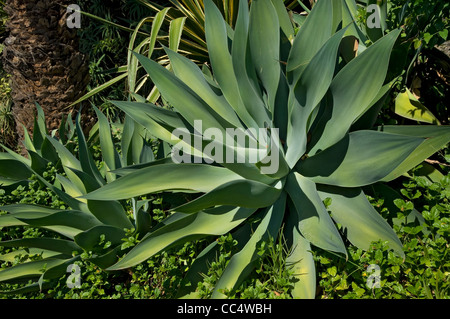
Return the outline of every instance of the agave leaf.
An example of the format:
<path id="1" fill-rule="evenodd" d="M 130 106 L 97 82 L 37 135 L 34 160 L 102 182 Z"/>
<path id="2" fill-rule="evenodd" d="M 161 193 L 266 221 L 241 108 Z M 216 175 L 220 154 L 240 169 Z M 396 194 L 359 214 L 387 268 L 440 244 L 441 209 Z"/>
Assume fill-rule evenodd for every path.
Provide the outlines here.
<path id="1" fill-rule="evenodd" d="M 291 73 L 289 74 L 292 83 L 296 84 L 298 80 L 309 62 L 324 44 L 332 35 L 334 30 L 332 30 L 333 24 L 333 1 L 318 1 L 298 32 L 293 42 L 289 57 L 287 63 L 287 71 Z"/>
<path id="2" fill-rule="evenodd" d="M 235 35 L 232 47 L 232 63 L 240 95 L 245 106 L 248 112 L 258 125 L 258 127 L 264 127 L 271 121 L 268 110 L 261 96 L 261 91 L 253 62 L 250 55 L 248 43 L 249 13 L 248 5 L 247 1 L 240 1 L 238 15 L 235 28 Z"/>
<path id="3" fill-rule="evenodd" d="M 203 136 L 200 143 L 194 142 L 199 135 L 195 136 L 189 132 L 193 131 L 189 124 L 185 123 L 177 113 L 149 104 L 134 102 L 122 102 L 114 101 L 113 103 L 123 110 L 159 138 L 173 145 L 178 149 L 182 150 L 187 154 L 192 154 L 198 157 L 209 157 L 202 152 L 212 141 Z M 221 137 L 225 137 L 225 143 L 221 143 L 216 140 L 214 142 L 216 149 L 221 149 L 223 155 L 228 154 L 233 154 L 235 160 L 229 161 L 222 160 L 221 165 L 244 177 L 269 184 L 275 181 L 273 178 L 262 174 L 256 165 L 248 159 L 248 152 L 241 151 L 235 145 L 227 144 L 228 140 L 225 135 Z M 279 174 L 285 174 L 288 168 L 281 153 L 279 157 Z M 179 130 L 184 129 L 186 133 L 182 135 L 188 135 L 189 140 L 181 139 L 174 133 L 175 128 Z M 246 156 L 243 163 L 238 156 Z M 259 152 L 258 149 L 252 149 L 251 152 Z M 246 132 L 242 132 L 252 140 Z M 156 127 L 156 130 L 151 128 Z"/>
<path id="4" fill-rule="evenodd" d="M 450 139 L 450 126 L 444 126 L 426 125 L 422 126 L 414 125 L 402 126 L 396 125 L 398 126 L 385 126 L 377 128 L 377 130 L 387 133 L 398 134 L 404 136 L 425 138 L 425 141 L 421 144 L 406 158 L 388 175 L 382 178 L 381 181 L 390 181 L 400 176 L 416 166 L 449 143 Z"/>
<path id="5" fill-rule="evenodd" d="M 323 132 L 319 140 L 310 151 L 309 154 L 315 154 L 318 150 L 327 148 L 342 139 L 348 131 L 350 127 L 371 104 L 374 98 L 379 92 L 385 81 L 391 50 L 401 30 L 394 30 L 371 46 L 356 58 L 349 62 L 336 76 L 333 80 L 330 87 L 333 101 L 333 104 L 331 117 L 323 128 Z"/>
<path id="6" fill-rule="evenodd" d="M 285 36 L 287 40 L 293 40 L 295 31 L 288 12 L 283 0 L 271 0 L 273 6 L 277 14 L 280 27 Z M 247 1 L 239 1 L 244 3 Z"/>
<path id="7" fill-rule="evenodd" d="M 5 241 L 1 241 L 0 246 L 7 247 L 26 247 L 39 248 L 53 251 L 62 253 L 67 255 L 71 255 L 75 251 L 80 251 L 80 247 L 72 241 L 68 240 L 51 238 L 24 238 L 20 239 Z"/>
<path id="8" fill-rule="evenodd" d="M 22 162 L 15 159 L 0 159 L 0 176 L 16 180 L 25 180 L 32 176 L 32 172 L 27 165 Z"/>
<path id="9" fill-rule="evenodd" d="M 105 182 L 100 173 L 94 161 L 91 153 L 86 142 L 86 140 L 80 124 L 80 115 L 78 114 L 76 121 L 76 130 L 78 138 L 80 165 L 83 172 L 94 179 L 99 186 L 103 185 Z M 70 168 L 77 169 L 76 167 L 72 167 L 68 166 L 69 170 Z"/>
<path id="10" fill-rule="evenodd" d="M 401 116 L 413 120 L 433 124 L 440 124 L 439 120 L 416 98 L 412 94 L 407 88 L 406 91 L 402 93 L 399 93 L 395 101 L 395 113 Z"/>
<path id="11" fill-rule="evenodd" d="M 99 226 L 95 226 L 83 232 L 78 234 L 74 239 L 77 245 L 81 247 L 86 251 L 90 251 L 94 250 L 99 243 L 102 235 L 106 236 L 105 237 L 105 244 L 107 241 L 111 242 L 111 246 L 121 245 L 122 241 L 122 238 L 125 238 L 126 234 L 124 230 L 113 226 L 105 225 L 101 225 Z"/>
<path id="12" fill-rule="evenodd" d="M 292 168 L 306 151 L 308 121 L 312 112 L 326 94 L 334 76 L 338 50 L 343 35 L 346 30 L 345 28 L 332 36 L 314 56 L 305 69 L 299 80 L 291 92 L 289 107 L 289 119 L 287 139 L 288 149 L 286 153 L 286 160 Z"/>
<path id="13" fill-rule="evenodd" d="M 224 96 L 233 108 L 240 119 L 244 122 L 247 127 L 259 127 L 250 115 L 243 103 L 239 93 L 239 86 L 234 71 L 232 59 L 228 47 L 228 42 L 227 27 L 222 15 L 219 10 L 211 0 L 204 0 L 205 12 L 205 32 L 208 50 L 210 55 L 211 66 L 216 80 L 222 90 Z"/>
<path id="14" fill-rule="evenodd" d="M 46 226 L 53 226 L 57 225 L 62 226 L 66 226 L 81 230 L 86 230 L 90 228 L 101 224 L 101 222 L 92 215 L 80 211 L 72 210 L 62 211 L 51 214 L 41 217 L 34 218 L 26 217 L 15 217 L 19 220 L 22 221 L 31 226 L 41 227 Z"/>
<path id="15" fill-rule="evenodd" d="M 67 261 L 63 259 L 47 259 L 43 260 L 33 261 L 17 265 L 0 271 L 0 282 L 3 281 L 14 282 L 21 279 L 26 278 L 33 278 L 37 279 L 39 277 L 44 273 L 44 269 L 48 269 L 59 265 Z"/>
<path id="16" fill-rule="evenodd" d="M 43 282 L 42 284 L 37 282 L 28 285 L 23 287 L 6 291 L 0 291 L 0 295 L 19 295 L 26 294 L 32 292 L 40 291 L 52 288 L 53 287 L 57 284 L 57 280 L 52 282 Z"/>
<path id="17" fill-rule="evenodd" d="M 97 219 L 105 224 L 121 228 L 126 228 L 130 229 L 134 227 L 131 222 L 127 216 L 125 211 L 122 205 L 118 201 L 112 200 L 107 201 L 103 200 L 93 200 L 89 199 L 87 202 L 87 205 L 90 211 Z"/>
<path id="18" fill-rule="evenodd" d="M 309 179 L 295 172 L 288 175 L 286 183 L 286 189 L 293 203 L 293 212 L 298 215 L 298 228 L 302 235 L 314 245 L 323 249 L 342 253 L 346 255 L 346 251 L 345 246 L 342 240 L 317 191 L 315 183 Z"/>
<path id="19" fill-rule="evenodd" d="M 192 125 L 194 124 L 194 120 L 202 119 L 203 123 L 206 128 L 213 127 L 218 128 L 231 127 L 229 123 L 222 119 L 207 105 L 184 83 L 168 70 L 157 63 L 139 54 L 135 54 L 138 59 L 153 81 L 161 93 L 170 104 Z"/>
<path id="20" fill-rule="evenodd" d="M 165 49 L 170 59 L 175 75 L 185 83 L 218 114 L 228 121 L 234 127 L 238 127 L 241 125 L 239 120 L 234 111 L 223 96 L 224 95 L 218 95 L 211 87 L 206 80 L 203 74 L 196 64 L 185 57 L 169 49 Z"/>
<path id="21" fill-rule="evenodd" d="M 69 265 L 73 264 L 76 261 L 81 259 L 80 255 L 75 257 L 68 259 L 66 259 L 63 263 L 59 264 L 56 265 L 45 270 L 45 271 L 39 280 L 39 283 L 47 281 L 53 279 L 55 279 L 63 277 L 63 275 L 67 273 L 67 269 Z"/>
<path id="22" fill-rule="evenodd" d="M 291 242 L 291 249 L 287 258 L 286 259 L 286 267 L 293 271 L 295 278 L 299 280 L 294 283 L 294 285 L 292 292 L 292 297 L 300 299 L 314 299 L 316 290 L 316 274 L 314 261 L 310 242 L 301 235 L 298 226 L 298 216 L 295 214 L 288 214 L 289 217 L 287 221 L 287 227 L 284 232 L 288 232 L 285 237 Z M 296 211 L 294 207 L 290 207 L 292 211 Z"/>
<path id="23" fill-rule="evenodd" d="M 110 170 L 114 170 L 121 167 L 120 157 L 115 147 L 113 139 L 109 122 L 105 115 L 97 108 L 93 106 L 97 116 L 99 125 L 100 144 L 102 152 L 103 159 L 106 164 Z M 112 174 L 107 174 L 108 181 L 112 181 L 116 177 Z"/>
<path id="24" fill-rule="evenodd" d="M 60 159 L 66 174 L 69 179 L 78 190 L 85 193 L 84 183 L 78 178 L 74 172 L 69 169 L 70 168 L 77 169 L 75 170 L 83 171 L 82 165 L 78 159 L 63 145 L 57 140 L 51 136 L 47 136 L 47 138 L 51 143 L 58 153 Z"/>
<path id="25" fill-rule="evenodd" d="M 211 298 L 223 298 L 227 297 L 223 293 L 224 290 L 232 290 L 254 269 L 254 263 L 258 258 L 258 249 L 261 242 L 268 240 L 269 236 L 276 239 L 284 216 L 286 201 L 286 193 L 282 193 L 278 200 L 271 206 L 267 205 L 268 208 L 265 215 L 247 243 L 242 250 L 232 256 L 222 275 L 216 285 Z"/>
<path id="26" fill-rule="evenodd" d="M 250 215 L 254 213 L 255 209 L 237 208 L 224 206 L 188 215 L 162 227 L 147 235 L 126 255 L 117 263 L 106 270 L 115 270 L 128 268 L 137 264 L 149 258 L 160 251 L 176 244 L 180 244 L 210 235 L 214 235 L 219 236 L 225 234 L 245 221 Z"/>
<path id="27" fill-rule="evenodd" d="M 28 256 L 36 255 L 40 255 L 43 259 L 50 258 L 57 258 L 57 256 L 62 255 L 60 254 L 62 253 L 49 250 L 42 249 L 36 248 L 29 248 L 25 249 L 21 249 L 12 251 L 12 252 L 1 255 L 0 256 L 0 260 L 7 262 L 13 262 L 15 261 L 17 256 L 22 255 L 20 256 L 30 255 Z M 71 256 L 69 255 L 65 255 L 69 257 Z"/>
<path id="28" fill-rule="evenodd" d="M 9 205 L 1 206 L 1 210 L 9 212 L 13 214 L 22 213 L 33 213 L 35 212 L 43 214 L 50 214 L 55 213 L 61 211 L 61 209 L 57 209 L 51 208 L 45 206 L 33 204 L 13 204 Z"/>
<path id="29" fill-rule="evenodd" d="M 281 190 L 256 181 L 246 180 L 236 180 L 223 184 L 202 196 L 192 201 L 173 209 L 175 211 L 185 213 L 193 213 L 217 205 L 226 205 L 250 208 L 270 207 L 278 198 L 280 196 Z"/>
<path id="30" fill-rule="evenodd" d="M 46 135 L 48 134 L 47 129 L 45 122 L 45 116 L 42 107 L 37 103 L 35 103 L 37 113 L 34 119 L 33 136 L 33 145 L 35 148 L 37 153 L 41 155 L 41 147 Z"/>
<path id="31" fill-rule="evenodd" d="M 243 178 L 227 169 L 218 167 L 198 164 L 162 164 L 164 165 L 151 166 L 126 175 L 115 181 L 106 185 L 99 189 L 84 196 L 82 198 L 101 200 L 99 201 L 124 199 L 161 191 L 172 190 L 202 192 L 207 192 L 227 182 Z M 150 179 L 152 183 L 147 183 Z"/>
<path id="32" fill-rule="evenodd" d="M 331 204 L 329 207 L 333 219 L 345 228 L 346 235 L 350 242 L 360 249 L 368 250 L 372 242 L 380 240 L 389 242 L 389 247 L 404 258 L 403 246 L 395 232 L 373 207 L 367 199 L 361 188 L 346 188 L 321 185 L 318 188 L 321 199 L 331 198 Z"/>
<path id="33" fill-rule="evenodd" d="M 275 106 L 275 101 L 281 76 L 280 57 L 280 28 L 277 13 L 270 0 L 257 0 L 252 3 L 250 11 L 249 24 L 249 45 L 252 60 L 258 76 L 268 96 L 268 106 L 273 115 Z"/>
<path id="34" fill-rule="evenodd" d="M 300 161 L 297 166 L 298 172 L 317 183 L 346 187 L 357 187 L 367 185 L 382 180 L 392 172 L 417 148 L 424 142 L 424 138 L 413 137 L 402 135 L 361 130 L 353 132 L 349 134 L 343 139 L 331 147 L 313 156 Z"/>

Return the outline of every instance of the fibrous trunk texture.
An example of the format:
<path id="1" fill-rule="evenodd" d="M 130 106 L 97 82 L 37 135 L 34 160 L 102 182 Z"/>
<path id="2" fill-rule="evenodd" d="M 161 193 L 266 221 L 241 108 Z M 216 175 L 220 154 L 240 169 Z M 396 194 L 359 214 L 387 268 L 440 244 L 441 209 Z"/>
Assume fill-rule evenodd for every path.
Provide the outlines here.
<path id="1" fill-rule="evenodd" d="M 7 29 L 9 36 L 4 42 L 3 61 L 4 67 L 11 77 L 11 84 L 13 105 L 12 110 L 16 123 L 18 138 L 23 139 L 23 133 L 22 123 L 31 134 L 36 110 L 35 102 L 39 103 L 45 112 L 47 125 L 49 130 L 57 129 L 63 115 L 70 111 L 67 107 L 84 94 L 89 80 L 89 70 L 86 57 L 78 51 L 78 44 L 77 29 L 72 29 L 67 26 L 67 11 L 66 6 L 74 2 L 73 0 L 43 0 L 39 1 L 21 0 L 7 0 L 4 8 L 8 15 Z"/>

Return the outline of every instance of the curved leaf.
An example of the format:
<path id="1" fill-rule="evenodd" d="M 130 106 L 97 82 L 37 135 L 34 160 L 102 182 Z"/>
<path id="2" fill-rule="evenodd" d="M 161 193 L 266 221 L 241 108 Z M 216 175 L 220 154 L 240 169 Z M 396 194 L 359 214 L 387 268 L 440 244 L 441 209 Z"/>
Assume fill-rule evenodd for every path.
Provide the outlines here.
<path id="1" fill-rule="evenodd" d="M 348 131 L 353 122 L 359 118 L 367 109 L 379 92 L 385 81 L 392 48 L 401 30 L 395 30 L 385 36 L 375 43 L 362 53 L 348 63 L 336 76 L 333 80 L 330 87 L 333 102 L 333 106 L 331 112 L 331 117 L 323 128 L 323 131 L 319 140 L 309 153 L 314 154 L 321 149 L 325 149 L 342 139 Z"/>
<path id="2" fill-rule="evenodd" d="M 333 219 L 345 228 L 345 232 L 349 241 L 357 247 L 366 250 L 368 250 L 372 242 L 380 240 L 388 241 L 391 248 L 404 258 L 403 246 L 395 232 L 373 207 L 370 203 L 361 189 L 357 188 L 345 188 L 320 185 L 318 188 L 321 199 L 331 198 L 331 204 L 329 207 Z"/>
<path id="3" fill-rule="evenodd" d="M 240 176 L 227 169 L 213 166 L 198 164 L 162 164 L 148 167 L 126 175 L 113 182 L 106 185 L 99 189 L 84 196 L 83 198 L 99 200 L 100 201 L 125 199 L 156 192 L 167 191 L 183 191 L 206 192 L 210 191 L 223 184 L 230 181 L 242 179 Z"/>
<path id="4" fill-rule="evenodd" d="M 233 255 L 216 285 L 211 298 L 223 298 L 227 297 L 223 293 L 224 290 L 234 290 L 239 284 L 254 268 L 254 263 L 258 258 L 258 249 L 261 242 L 268 240 L 269 236 L 276 239 L 284 217 L 286 201 L 286 193 L 283 192 L 281 196 L 273 205 L 268 208 L 266 213 L 253 234 L 242 250 Z"/>
<path id="5" fill-rule="evenodd" d="M 298 215 L 298 228 L 302 235 L 314 245 L 323 249 L 342 253 L 346 255 L 346 251 L 345 246 L 342 240 L 317 191 L 315 183 L 309 179 L 295 172 L 289 175 L 286 182 L 286 189 L 293 203 L 293 209 Z"/>
<path id="6" fill-rule="evenodd" d="M 185 242 L 211 235 L 221 235 L 225 234 L 245 221 L 248 217 L 254 213 L 255 209 L 237 208 L 224 206 L 188 215 L 162 227 L 149 234 L 116 264 L 106 270 L 115 270 L 129 268 L 147 259 L 161 251 L 176 244 L 181 244 Z"/>
<path id="7" fill-rule="evenodd" d="M 377 128 L 378 131 L 412 137 L 425 138 L 425 141 L 421 144 L 399 165 L 387 176 L 383 177 L 382 181 L 390 181 L 398 177 L 413 168 L 445 146 L 450 142 L 450 126 L 423 125 L 413 125 L 403 126 L 397 125 L 395 126 L 385 126 Z"/>
<path id="8" fill-rule="evenodd" d="M 339 142 L 327 149 L 315 155 L 300 161 L 296 167 L 298 172 L 317 183 L 346 187 L 358 187 L 374 183 L 383 179 L 396 169 L 419 145 L 424 142 L 424 138 L 413 137 L 395 134 L 367 131 L 362 130 L 353 132 L 349 134 Z"/>
<path id="9" fill-rule="evenodd" d="M 202 196 L 188 203 L 173 209 L 175 211 L 185 213 L 193 213 L 203 209 L 218 205 L 226 205 L 250 208 L 258 208 L 271 206 L 278 198 L 280 196 L 281 190 L 256 181 L 246 180 L 236 180 L 223 184 Z"/>
<path id="10" fill-rule="evenodd" d="M 16 217 L 19 220 L 24 222 L 29 225 L 39 227 L 45 227 L 58 225 L 61 226 L 66 226 L 81 230 L 85 230 L 90 228 L 102 224 L 99 220 L 92 215 L 80 211 L 72 210 L 62 211 L 58 212 L 45 216 L 36 218 Z"/>

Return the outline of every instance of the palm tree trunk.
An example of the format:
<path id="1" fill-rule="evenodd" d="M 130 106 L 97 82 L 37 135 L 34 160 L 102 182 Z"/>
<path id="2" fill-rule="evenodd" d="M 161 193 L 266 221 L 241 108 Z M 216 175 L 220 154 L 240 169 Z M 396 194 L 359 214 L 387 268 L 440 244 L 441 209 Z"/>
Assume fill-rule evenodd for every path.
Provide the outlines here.
<path id="1" fill-rule="evenodd" d="M 12 112 L 16 122 L 16 127 L 19 139 L 23 139 L 23 133 L 22 123 L 30 133 L 33 127 L 35 111 L 35 102 L 39 103 L 45 112 L 48 129 L 52 130 L 58 128 L 62 115 L 68 113 L 67 106 L 76 100 L 84 94 L 89 80 L 89 70 L 86 57 L 78 51 L 78 45 L 77 30 L 69 28 L 66 23 L 67 12 L 65 7 L 75 0 L 40 0 L 36 1 L 22 0 L 7 0 L 4 9 L 10 15 L 6 26 L 10 36 L 4 41 L 3 59 L 4 69 L 11 75 L 11 96 L 13 103 Z"/>

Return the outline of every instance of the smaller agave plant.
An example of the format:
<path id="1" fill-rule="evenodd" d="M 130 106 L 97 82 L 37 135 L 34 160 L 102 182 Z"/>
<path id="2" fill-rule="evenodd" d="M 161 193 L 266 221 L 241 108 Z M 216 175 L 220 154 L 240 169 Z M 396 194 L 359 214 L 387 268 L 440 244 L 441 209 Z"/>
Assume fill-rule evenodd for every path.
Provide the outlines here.
<path id="1" fill-rule="evenodd" d="M 0 242 L 0 246 L 17 248 L 11 252 L 0 256 L 0 260 L 12 262 L 17 255 L 38 256 L 34 259 L 0 271 L 0 282 L 15 284 L 27 284 L 18 289 L 0 292 L 12 294 L 29 292 L 52 287 L 61 278 L 67 275 L 67 269 L 75 262 L 81 260 L 81 253 L 86 251 L 90 254 L 88 259 L 100 267 L 106 268 L 118 261 L 119 256 L 127 251 L 122 248 L 123 239 L 127 237 L 128 229 L 144 235 L 150 228 L 150 216 L 145 210 L 147 205 L 146 201 L 119 202 L 118 200 L 104 201 L 87 200 L 80 197 L 116 179 L 117 175 L 111 171 L 132 164 L 147 163 L 155 160 L 153 150 L 146 137 L 143 128 L 129 119 L 124 120 L 121 147 L 116 147 L 108 119 L 94 106 L 99 121 L 91 131 L 88 141 L 84 136 L 78 116 L 75 123 L 70 120 L 71 116 L 62 121 L 56 138 L 56 131 L 49 133 L 46 128 L 43 110 L 38 104 L 32 139 L 25 130 L 24 145 L 29 157 L 24 157 L 3 146 L 6 152 L 0 152 L 0 182 L 3 187 L 13 189 L 20 184 L 28 183 L 33 175 L 44 186 L 54 192 L 65 205 L 61 209 L 30 204 L 17 204 L 2 206 L 0 209 L 9 213 L 0 217 L 0 228 L 23 226 L 46 229 L 46 237 L 38 238 L 23 238 Z M 99 138 L 103 157 L 100 166 L 95 162 L 88 146 Z M 49 182 L 45 177 L 48 165 L 53 165 L 58 172 L 54 183 Z M 100 242 L 108 243 L 108 249 L 98 249 Z"/>
<path id="2" fill-rule="evenodd" d="M 62 235 L 65 239 L 43 238 L 1 242 L 2 246 L 27 247 L 44 251 L 44 259 L 22 264 L 0 271 L 0 282 L 35 281 L 27 290 L 54 283 L 79 256 L 72 252 L 93 251 L 102 236 L 112 243 L 108 251 L 93 255 L 92 261 L 109 271 L 125 269 L 140 263 L 160 252 L 189 241 L 213 238 L 230 233 L 240 249 L 229 261 L 212 294 L 212 298 L 224 298 L 253 270 L 263 241 L 283 235 L 290 251 L 287 262 L 294 270 L 296 280 L 292 292 L 294 298 L 315 298 L 316 278 L 312 252 L 313 246 L 347 256 L 343 237 L 359 248 L 366 249 L 376 240 L 388 241 L 393 250 L 404 256 L 401 243 L 389 225 L 370 204 L 363 190 L 394 179 L 416 166 L 450 141 L 450 127 L 432 125 L 372 127 L 392 82 L 387 76 L 393 46 L 398 39 L 399 29 L 390 32 L 368 47 L 361 45 L 354 52 L 354 37 L 364 44 L 348 5 L 355 1 L 319 0 L 297 31 L 282 0 L 252 0 L 250 11 L 246 0 L 240 2 L 235 28 L 227 26 L 219 10 L 211 0 L 205 0 L 205 30 L 211 68 L 200 69 L 196 64 L 174 51 L 167 49 L 172 71 L 139 54 L 134 54 L 159 91 L 166 107 L 157 106 L 134 94 L 135 101 L 117 101 L 113 103 L 127 114 L 122 141 L 122 158 L 114 147 L 108 121 L 98 110 L 98 131 L 105 167 L 105 171 L 97 170 L 77 120 L 75 129 L 78 137 L 79 159 L 67 149 L 61 134 L 58 140 L 39 130 L 26 143 L 31 159 L 21 157 L 9 150 L 0 157 L 1 175 L 11 180 L 21 180 L 42 169 L 48 161 L 61 164 L 65 174 L 58 176 L 58 184 L 50 184 L 40 177 L 71 209 L 53 210 L 45 207 L 17 205 L 1 208 L 10 213 L 0 217 L 0 226 L 28 225 L 50 229 Z M 149 225 L 143 202 L 136 202 L 142 196 L 162 192 L 189 195 L 190 200 L 172 209 L 168 217 L 155 226 Z M 210 239 L 210 244 L 196 257 L 180 287 L 179 297 L 196 297 L 197 284 L 219 253 L 219 242 Z M 146 132 L 162 141 L 161 146 L 172 145 L 171 155 L 154 160 L 141 137 Z M 131 229 L 140 236 L 138 244 L 127 250 L 121 250 L 120 242 L 126 235 L 124 229 Z M 131 200 L 135 203 L 132 215 L 128 213 L 120 200 Z"/>

